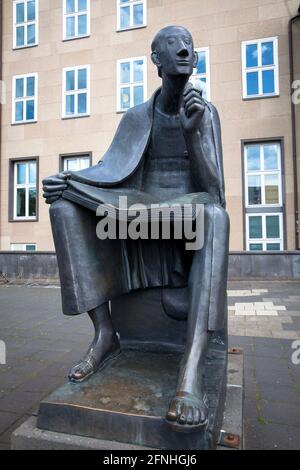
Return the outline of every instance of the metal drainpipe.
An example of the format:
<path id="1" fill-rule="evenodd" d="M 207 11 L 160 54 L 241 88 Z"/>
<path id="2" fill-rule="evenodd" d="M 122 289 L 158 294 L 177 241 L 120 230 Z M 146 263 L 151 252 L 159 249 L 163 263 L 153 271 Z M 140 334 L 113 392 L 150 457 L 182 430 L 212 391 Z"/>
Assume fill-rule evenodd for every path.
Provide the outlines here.
<path id="1" fill-rule="evenodd" d="M 296 222 L 295 232 L 296 242 L 296 250 L 300 250 L 299 243 L 299 215 L 298 192 L 298 178 L 297 157 L 296 122 L 296 114 L 295 105 L 291 99 L 292 133 L 293 158 L 294 176 L 294 199 Z M 300 6 L 299 4 L 298 15 L 290 19 L 289 24 L 289 39 L 290 61 L 290 72 L 291 90 L 291 94 L 294 92 L 292 87 L 294 80 L 294 55 L 293 32 L 293 27 L 294 23 L 300 20 Z"/>

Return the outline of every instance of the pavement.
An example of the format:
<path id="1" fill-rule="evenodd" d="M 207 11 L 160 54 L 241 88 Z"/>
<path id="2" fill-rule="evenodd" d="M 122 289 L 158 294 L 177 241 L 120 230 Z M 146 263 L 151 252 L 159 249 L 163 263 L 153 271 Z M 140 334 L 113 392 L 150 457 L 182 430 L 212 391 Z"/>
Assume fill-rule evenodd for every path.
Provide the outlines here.
<path id="1" fill-rule="evenodd" d="M 244 348 L 245 369 L 244 435 L 246 449 L 300 449 L 300 365 L 293 364 L 292 357 L 300 358 L 293 346 L 300 350 L 300 282 L 293 281 L 287 282 L 280 281 L 266 282 L 249 281 L 245 282 L 228 282 L 228 302 L 230 346 Z M 65 382 L 69 367 L 84 354 L 91 340 L 93 330 L 86 314 L 75 318 L 61 315 L 60 288 L 1 285 L 0 290 L 0 349 L 6 343 L 6 365 L 0 365 L 0 450 L 9 449 L 11 432 L 36 412 L 41 399 Z"/>

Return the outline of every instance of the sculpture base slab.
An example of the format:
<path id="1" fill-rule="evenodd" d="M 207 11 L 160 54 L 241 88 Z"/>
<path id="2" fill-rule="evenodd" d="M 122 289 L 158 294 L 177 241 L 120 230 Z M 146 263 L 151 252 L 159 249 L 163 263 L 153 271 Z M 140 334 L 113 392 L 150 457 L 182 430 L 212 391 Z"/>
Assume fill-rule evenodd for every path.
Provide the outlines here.
<path id="1" fill-rule="evenodd" d="M 47 431 L 38 429 L 36 416 L 33 416 L 12 433 L 11 446 L 12 450 L 92 450 L 121 451 L 129 450 L 133 451 L 146 449 L 150 448 L 131 444 L 88 437 L 75 436 L 73 433 L 61 433 L 53 431 Z M 227 381 L 228 382 L 224 418 L 222 425 L 222 429 L 231 434 L 240 436 L 240 444 L 239 448 L 243 449 L 243 356 L 229 354 Z M 219 446 L 216 449 L 221 450 L 228 448 Z"/>
<path id="2" fill-rule="evenodd" d="M 182 353 L 178 352 L 178 347 L 148 344 L 127 344 L 120 356 L 104 369 L 85 382 L 79 384 L 67 383 L 41 402 L 38 417 L 38 428 L 51 431 L 126 443 L 153 448 L 178 450 L 207 449 L 215 448 L 219 437 L 223 416 L 226 388 L 226 355 L 223 350 L 210 349 L 207 360 L 205 375 L 206 379 L 206 388 L 210 407 L 209 412 L 209 423 L 207 428 L 201 428 L 195 432 L 175 432 L 164 417 L 176 390 L 176 382 Z"/>

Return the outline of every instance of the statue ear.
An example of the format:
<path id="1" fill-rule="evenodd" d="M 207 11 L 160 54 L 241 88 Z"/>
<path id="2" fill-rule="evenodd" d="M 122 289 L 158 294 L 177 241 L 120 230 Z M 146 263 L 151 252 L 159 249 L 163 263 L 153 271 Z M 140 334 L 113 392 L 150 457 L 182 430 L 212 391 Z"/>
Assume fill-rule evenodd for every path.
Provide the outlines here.
<path id="1" fill-rule="evenodd" d="M 159 60 L 159 53 L 158 55 L 157 51 L 153 51 L 151 55 L 152 62 L 158 67 L 161 67 L 161 64 Z"/>
<path id="2" fill-rule="evenodd" d="M 196 51 L 194 51 L 194 56 L 193 67 L 196 68 L 197 66 L 199 57 L 198 56 L 198 52 Z"/>

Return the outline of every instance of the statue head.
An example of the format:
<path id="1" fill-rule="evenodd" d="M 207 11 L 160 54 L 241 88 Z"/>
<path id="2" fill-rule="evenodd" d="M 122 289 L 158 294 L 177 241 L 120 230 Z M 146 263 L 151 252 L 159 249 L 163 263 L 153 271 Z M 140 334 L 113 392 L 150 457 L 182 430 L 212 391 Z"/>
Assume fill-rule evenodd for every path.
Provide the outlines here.
<path id="1" fill-rule="evenodd" d="M 188 76 L 192 75 L 194 66 L 196 67 L 198 58 L 197 54 L 194 50 L 192 34 L 184 27 L 172 25 L 161 29 L 156 35 L 151 46 L 152 52 L 151 56 L 153 63 L 157 66 L 159 76 L 162 77 L 164 73 L 167 76 L 177 76 L 184 75 Z"/>

